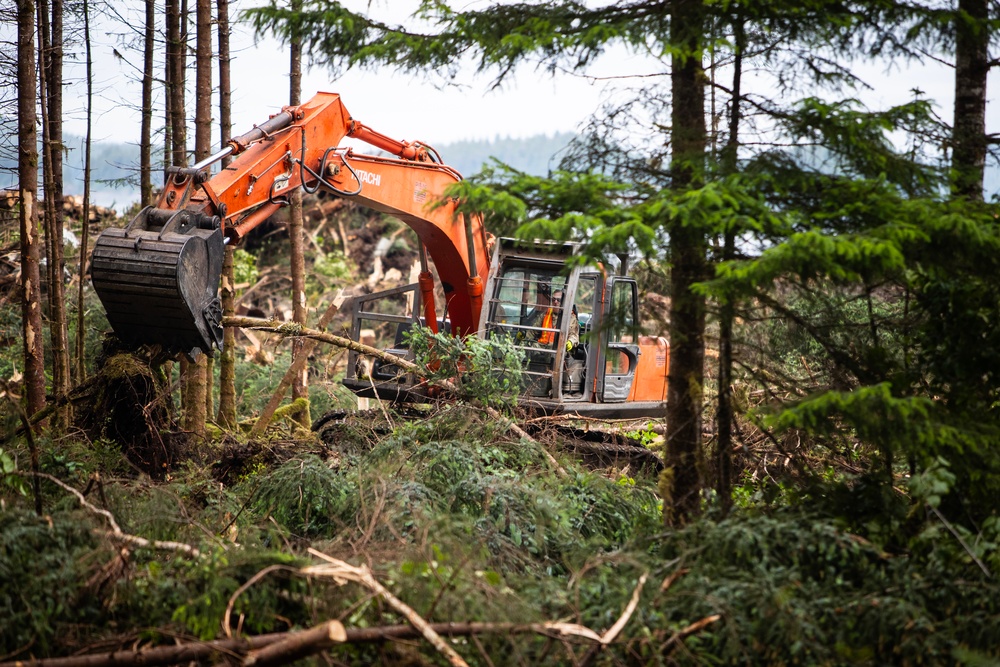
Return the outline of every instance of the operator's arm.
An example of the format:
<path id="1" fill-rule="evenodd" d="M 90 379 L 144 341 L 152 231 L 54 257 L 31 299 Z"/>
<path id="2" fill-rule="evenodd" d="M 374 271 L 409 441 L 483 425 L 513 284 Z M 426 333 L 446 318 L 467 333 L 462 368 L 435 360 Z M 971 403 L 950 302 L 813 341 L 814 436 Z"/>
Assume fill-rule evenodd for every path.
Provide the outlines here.
<path id="1" fill-rule="evenodd" d="M 580 341 L 580 330 L 579 319 L 575 309 L 575 306 L 570 311 L 570 320 L 568 329 L 567 344 L 567 349 L 571 350 L 577 347 Z"/>

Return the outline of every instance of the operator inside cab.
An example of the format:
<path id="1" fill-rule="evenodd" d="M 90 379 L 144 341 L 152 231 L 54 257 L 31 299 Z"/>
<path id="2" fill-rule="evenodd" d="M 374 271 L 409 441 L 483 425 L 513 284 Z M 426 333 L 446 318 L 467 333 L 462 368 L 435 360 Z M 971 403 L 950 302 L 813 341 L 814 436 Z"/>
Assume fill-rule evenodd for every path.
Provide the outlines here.
<path id="1" fill-rule="evenodd" d="M 547 329 L 555 329 L 555 314 L 551 297 L 551 286 L 546 282 L 538 282 L 536 288 L 536 298 L 533 306 L 526 316 L 524 324 L 534 329 L 528 331 L 527 336 L 533 341 L 543 346 L 548 346 L 553 343 L 555 334 Z"/>
<path id="2" fill-rule="evenodd" d="M 535 303 L 525 320 L 526 325 L 533 328 L 529 334 L 532 340 L 542 346 L 551 347 L 555 341 L 556 332 L 559 328 L 565 312 L 563 306 L 564 293 L 560 288 L 553 293 L 550 284 L 546 282 L 538 282 L 536 289 L 536 298 Z M 579 346 L 580 324 L 574 308 L 570 308 L 569 313 L 570 319 L 565 344 L 567 352 L 571 353 Z"/>

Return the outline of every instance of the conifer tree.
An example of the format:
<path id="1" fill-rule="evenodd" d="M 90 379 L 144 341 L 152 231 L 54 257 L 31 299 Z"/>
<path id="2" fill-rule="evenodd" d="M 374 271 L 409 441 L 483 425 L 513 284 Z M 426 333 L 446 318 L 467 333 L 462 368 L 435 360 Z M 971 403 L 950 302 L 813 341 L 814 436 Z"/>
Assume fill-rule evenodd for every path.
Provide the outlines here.
<path id="1" fill-rule="evenodd" d="M 144 0 L 143 53 L 140 142 L 140 201 L 143 206 L 153 205 L 152 163 L 152 128 L 155 42 L 156 26 L 156 13 L 155 0 Z"/>
<path id="2" fill-rule="evenodd" d="M 198 163 L 211 155 L 212 56 L 211 27 L 211 0 L 196 0 L 196 32 L 195 131 L 195 159 Z M 212 413 L 212 364 L 208 353 L 202 353 L 188 366 L 187 381 L 188 392 L 185 403 L 186 428 L 198 436 L 204 435 L 208 415 Z"/>
<path id="3" fill-rule="evenodd" d="M 24 354 L 25 403 L 28 414 L 34 414 L 45 406 L 44 337 L 42 322 L 39 245 L 37 228 L 38 158 L 36 120 L 36 103 L 35 12 L 36 6 L 33 0 L 17 0 L 17 55 L 19 211 L 21 263 L 20 289 Z"/>
<path id="4" fill-rule="evenodd" d="M 228 0 L 217 0 L 218 55 L 219 67 L 219 107 L 220 133 L 223 140 L 229 138 L 232 132 L 231 109 L 230 43 L 229 6 Z M 236 426 L 235 363 L 236 359 L 235 344 L 235 330 L 231 327 L 225 327 L 223 335 L 223 348 L 220 354 L 220 374 L 219 405 L 217 419 L 220 425 L 231 428 Z M 227 243 L 224 256 L 221 292 L 221 300 L 224 316 L 233 316 L 235 307 L 234 248 Z M 222 162 L 223 169 L 229 163 L 230 157 L 225 157 Z"/>
<path id="5" fill-rule="evenodd" d="M 307 322 L 307 314 L 305 286 L 306 280 L 302 191 L 298 188 L 290 197 L 288 232 L 290 241 L 290 266 L 292 286 L 293 320 L 305 326 Z M 294 35 L 290 42 L 290 105 L 301 105 L 302 41 Z M 308 367 L 304 366 L 302 372 L 295 377 L 292 384 L 292 399 L 308 399 Z M 303 354 L 305 341 L 297 338 L 292 343 L 293 355 L 293 364 L 296 356 Z M 298 420 L 305 429 L 312 424 L 308 408 L 298 414 Z M 299 11 L 301 7 L 301 0 L 291 0 L 291 11 Z"/>
<path id="6" fill-rule="evenodd" d="M 725 264 L 718 283 L 731 286 L 715 293 L 727 303 L 759 304 L 821 350 L 815 382 L 802 383 L 802 375 L 757 377 L 774 397 L 799 396 L 806 384 L 825 394 L 826 416 L 845 415 L 841 391 L 855 392 L 865 410 L 916 409 L 894 401 L 928 382 L 911 364 L 921 328 L 914 319 L 913 303 L 923 304 L 912 280 L 916 274 L 882 255 L 909 257 L 919 246 L 898 235 L 919 234 L 905 216 L 931 224 L 930 210 L 953 222 L 931 225 L 926 233 L 950 238 L 940 225 L 955 223 L 939 196 L 946 183 L 932 148 L 953 132 L 939 122 L 924 98 L 873 112 L 841 93 L 858 83 L 846 56 L 876 57 L 915 51 L 912 35 L 949 35 L 958 17 L 976 14 L 964 4 L 957 13 L 919 5 L 820 2 L 688 6 L 683 3 L 630 2 L 595 6 L 572 2 L 488 6 L 473 10 L 455 10 L 441 2 L 424 2 L 418 15 L 434 27 L 417 31 L 334 6 L 309 4 L 295 14 L 276 5 L 249 12 L 258 28 L 300 35 L 315 62 L 333 68 L 391 66 L 418 73 L 426 69 L 450 76 L 460 55 L 503 80 L 525 61 L 551 68 L 585 69 L 610 44 L 630 45 L 672 58 L 671 81 L 682 85 L 667 94 L 647 88 L 641 97 L 606 114 L 607 133 L 584 143 L 569 166 L 583 170 L 599 168 L 618 181 L 555 172 L 547 181 L 496 168 L 489 175 L 521 204 L 469 187 L 456 189 L 473 206 L 491 205 L 491 216 L 506 210 L 517 221 L 540 218 L 521 233 L 562 238 L 586 236 L 595 253 L 629 242 L 650 250 L 663 230 L 671 231 L 668 253 L 675 279 L 671 346 L 686 353 L 672 362 L 670 428 L 679 453 L 699 452 L 700 355 L 684 345 L 703 331 L 704 304 L 681 285 L 711 278 L 706 261 L 709 239 L 751 232 L 774 249 L 748 266 Z M 735 50 L 739 30 L 729 30 L 730 48 L 771 68 L 778 87 L 792 102 L 749 95 L 713 81 L 713 88 L 729 95 L 735 120 L 720 164 L 705 163 L 704 132 L 683 111 L 705 107 L 697 98 L 700 76 L 690 76 L 700 45 L 681 29 L 706 25 L 699 12 L 721 24 L 741 27 L 745 46 Z M 616 146 L 613 129 L 646 99 L 670 153 Z M 902 447 L 899 440 L 859 423 L 854 426 L 876 450 L 878 483 L 885 484 Z M 775 126 L 771 138 L 750 149 L 739 146 L 741 102 Z M 682 469 L 690 479 L 667 478 L 679 520 L 692 510 L 700 483 L 687 460 Z M 977 173 L 977 159 L 953 164 L 952 174 Z M 892 131 L 907 134 L 908 148 L 900 151 L 889 138 Z M 816 94 L 831 86 L 839 99 L 829 103 Z M 972 20 L 977 39 L 992 23 Z M 909 351 L 888 345 L 889 341 L 910 340 Z M 892 390 L 881 404 L 877 399 L 885 381 Z M 668 13 L 686 11 L 683 26 Z M 737 254 L 724 237 L 727 259 Z M 746 364 L 741 371 L 753 378 L 757 370 Z M 939 314 L 949 300 L 935 298 Z M 984 144 L 983 130 L 977 129 L 976 145 Z M 793 401 L 788 415 L 802 415 Z M 983 220 L 972 209 L 967 220 Z"/>
<path id="7" fill-rule="evenodd" d="M 443 67 L 451 70 L 459 54 L 471 48 L 478 54 L 481 68 L 498 71 L 497 82 L 511 73 L 523 60 L 539 54 L 550 63 L 570 62 L 572 67 L 583 68 L 613 41 L 644 47 L 650 39 L 673 58 L 671 111 L 673 123 L 669 138 L 672 152 L 667 185 L 679 193 L 698 186 L 703 179 L 705 154 L 704 90 L 702 67 L 704 8 L 699 0 L 668 4 L 657 2 L 624 3 L 591 9 L 571 1 L 539 5 L 492 5 L 483 10 L 455 12 L 442 3 L 422 3 L 422 13 L 437 17 L 443 28 L 437 35 L 423 37 L 400 27 L 384 25 L 340 7 L 306 6 L 302 12 L 273 6 L 251 13 L 259 28 L 270 28 L 287 39 L 301 38 L 314 60 L 332 66 L 386 63 L 410 69 Z M 701 448 L 702 387 L 704 364 L 704 302 L 690 287 L 705 276 L 706 231 L 667 215 L 664 225 L 670 232 L 671 255 L 673 263 L 670 379 L 668 393 L 668 448 L 674 475 L 664 491 L 674 502 L 666 504 L 665 517 L 684 522 L 697 508 L 701 483 L 697 461 Z"/>

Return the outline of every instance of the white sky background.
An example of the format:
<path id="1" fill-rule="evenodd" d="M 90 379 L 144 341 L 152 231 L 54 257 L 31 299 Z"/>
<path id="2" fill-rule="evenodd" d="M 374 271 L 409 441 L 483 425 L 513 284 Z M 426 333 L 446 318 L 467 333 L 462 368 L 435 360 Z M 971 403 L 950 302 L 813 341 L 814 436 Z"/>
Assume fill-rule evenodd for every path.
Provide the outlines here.
<path id="1" fill-rule="evenodd" d="M 464 68 L 454 86 L 443 86 L 441 79 L 393 73 L 351 70 L 335 81 L 326 70 L 313 68 L 303 73 L 302 100 L 321 90 L 340 93 L 351 115 L 378 131 L 398 139 L 419 140 L 436 145 L 467 139 L 527 136 L 577 130 L 618 89 L 641 84 L 642 79 L 600 80 L 567 74 L 553 75 L 524 66 L 500 89 L 490 90 L 493 72 L 477 75 L 472 67 Z M 143 19 L 141 3 L 133 1 L 115 3 L 130 26 L 104 18 L 94 18 L 95 99 L 94 141 L 138 142 L 140 116 L 135 102 L 141 98 L 138 71 L 142 61 L 140 37 Z M 233 134 L 241 134 L 279 110 L 288 100 L 288 51 L 276 40 L 267 37 L 256 43 L 248 25 L 232 25 Z M 920 64 L 886 66 L 868 63 L 856 68 L 873 89 L 852 92 L 873 109 L 912 100 L 912 88 L 919 88 L 935 101 L 939 115 L 949 123 L 952 115 L 953 70 L 930 60 Z M 667 69 L 652 59 L 629 55 L 624 49 L 611 50 L 588 73 L 600 77 L 662 73 Z M 415 4 L 412 0 L 356 1 L 345 3 L 389 22 L 406 22 Z M 67 115 L 84 106 L 83 63 L 68 68 Z M 1000 90 L 1000 72 L 994 72 L 990 82 L 989 131 L 1000 131 L 1000 116 L 996 100 Z M 745 77 L 745 87 L 770 94 L 767 72 Z M 81 112 L 66 119 L 65 132 L 82 136 L 85 128 Z M 231 3 L 232 18 L 242 9 L 258 3 L 253 0 Z M 162 98 L 155 103 L 155 125 L 162 122 Z M 122 36 L 131 31 L 133 49 L 127 48 Z M 720 70 L 719 81 L 729 81 L 730 73 Z M 188 84 L 193 87 L 194 73 L 190 71 Z M 216 129 L 215 146 L 222 144 Z M 193 107 L 193 93 L 188 93 L 189 104 Z M 217 71 L 213 71 L 213 83 L 217 86 Z M 114 56 L 116 48 L 125 59 Z"/>
<path id="2" fill-rule="evenodd" d="M 354 118 L 393 138 L 441 144 L 468 139 L 491 139 L 498 136 L 520 137 L 576 130 L 600 104 L 607 86 L 578 76 L 553 76 L 524 67 L 500 89 L 490 90 L 491 76 L 474 76 L 472 68 L 449 86 L 440 78 L 398 74 L 387 69 L 376 73 L 352 69 L 336 80 L 323 68 L 310 68 L 302 73 L 302 101 L 319 91 L 338 92 Z M 232 25 L 232 100 L 233 134 L 242 134 L 288 103 L 289 51 L 271 36 L 256 41 L 248 25 Z M 120 33 L 128 29 L 104 19 L 102 27 L 94 30 L 95 96 L 94 137 L 98 140 L 138 142 L 139 135 L 139 109 L 129 107 L 141 98 L 139 75 L 142 52 L 123 49 Z M 635 59 L 623 53 L 600 68 L 606 72 L 636 69 Z M 398 11 L 409 2 L 394 2 L 388 15 L 384 2 L 372 6 L 390 20 L 405 21 L 410 13 Z M 142 30 L 142 6 L 128 7 L 131 3 L 117 3 L 136 31 Z M 68 108 L 83 106 L 83 81 L 70 85 Z M 82 136 L 86 128 L 82 118 L 67 119 L 66 132 Z M 66 74 L 82 79 L 82 65 Z M 236 8 L 253 6 L 253 2 L 232 3 Z M 162 100 L 157 100 L 155 113 L 162 115 Z M 213 85 L 218 86 L 218 72 L 213 70 Z M 193 86 L 193 69 L 188 75 L 189 86 Z M 193 93 L 188 93 L 188 103 L 193 106 Z M 126 57 L 115 58 L 113 48 Z M 309 63 L 304 53 L 303 66 Z"/>

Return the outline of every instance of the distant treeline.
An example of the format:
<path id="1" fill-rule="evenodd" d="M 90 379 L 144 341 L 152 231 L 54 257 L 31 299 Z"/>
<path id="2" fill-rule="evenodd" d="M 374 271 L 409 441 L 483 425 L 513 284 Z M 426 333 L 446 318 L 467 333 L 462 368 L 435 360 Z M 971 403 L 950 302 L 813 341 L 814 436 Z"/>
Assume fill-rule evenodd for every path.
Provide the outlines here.
<path id="1" fill-rule="evenodd" d="M 558 165 L 561 154 L 574 137 L 573 133 L 559 133 L 552 136 L 541 135 L 524 138 L 496 138 L 489 140 L 470 140 L 433 146 L 445 162 L 467 177 L 474 174 L 493 157 L 517 169 L 536 175 L 543 175 Z M 94 202 L 107 207 L 115 203 L 119 208 L 138 198 L 138 179 L 139 149 L 137 144 L 106 141 L 97 141 L 92 146 L 92 188 Z M 82 137 L 69 136 L 66 140 L 67 151 L 65 162 L 64 191 L 68 194 L 83 194 L 84 144 Z M 3 154 L 0 158 L 1 187 L 16 187 L 16 159 Z M 159 182 L 159 176 L 154 176 L 154 183 Z"/>
<path id="2" fill-rule="evenodd" d="M 533 175 L 544 175 L 556 168 L 566 149 L 575 136 L 571 133 L 558 133 L 552 136 L 538 135 L 526 138 L 495 138 L 491 140 L 469 140 L 433 146 L 439 151 L 444 162 L 455 168 L 465 176 L 471 176 L 480 170 L 492 157 L 517 169 Z"/>
<path id="3" fill-rule="evenodd" d="M 466 177 L 476 173 L 493 158 L 529 174 L 544 175 L 556 168 L 567 147 L 574 138 L 574 133 L 558 133 L 552 136 L 540 135 L 524 138 L 498 137 L 491 139 L 461 141 L 433 146 L 440 154 L 445 163 L 453 167 Z M 139 151 L 137 144 L 106 141 L 94 142 L 92 149 L 92 197 L 96 204 L 121 208 L 137 200 Z M 81 196 L 83 190 L 83 167 L 84 143 L 82 138 L 70 136 L 66 139 L 65 180 L 64 192 Z M 16 160 L 11 151 L 0 151 L 0 187 L 16 187 Z M 987 198 L 1000 195 L 1000 167 L 988 163 L 984 180 L 984 187 Z M 160 180 L 158 174 L 154 179 L 154 184 Z"/>

